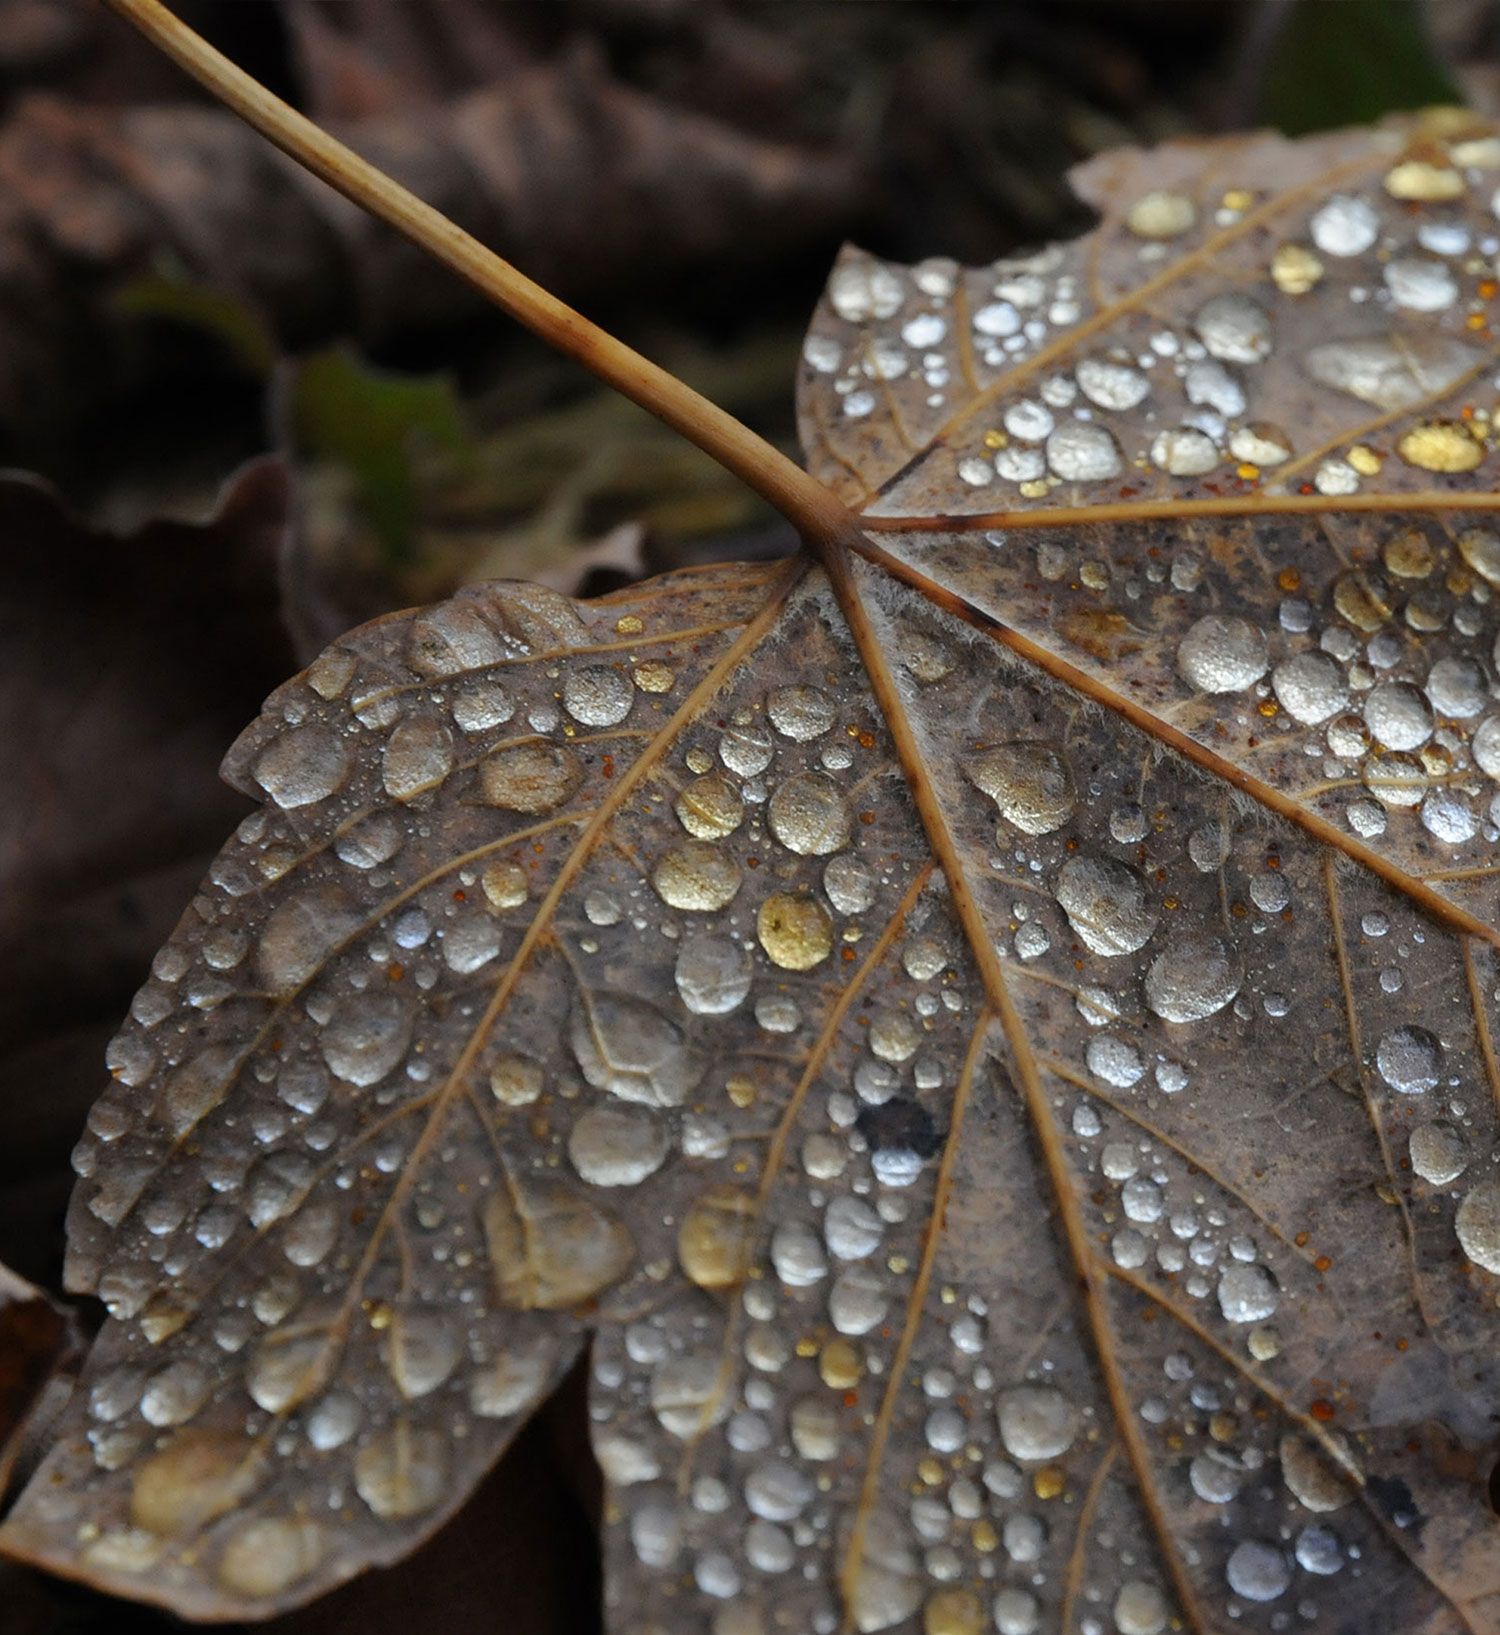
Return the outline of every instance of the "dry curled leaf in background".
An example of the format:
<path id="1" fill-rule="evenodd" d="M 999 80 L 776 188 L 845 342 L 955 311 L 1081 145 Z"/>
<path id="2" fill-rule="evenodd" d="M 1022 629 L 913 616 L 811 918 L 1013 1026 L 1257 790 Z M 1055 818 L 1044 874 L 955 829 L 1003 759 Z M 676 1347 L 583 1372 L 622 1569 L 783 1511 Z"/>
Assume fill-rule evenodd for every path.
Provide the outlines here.
<path id="1" fill-rule="evenodd" d="M 591 1435 L 605 1478 L 605 1598 L 611 1628 L 633 1635 L 923 1629 L 929 1635 L 1288 1627 L 1489 1635 L 1500 1629 L 1500 1551 L 1486 1487 L 1500 1441 L 1496 821 L 1494 382 L 1492 214 L 1500 137 L 1454 116 L 1300 144 L 1260 138 L 1119 156 L 1084 180 L 1106 212 L 1090 239 L 980 271 L 845 258 L 810 334 L 801 400 L 812 467 L 860 508 L 865 558 L 677 573 L 593 603 L 500 583 L 353 632 L 275 693 L 226 766 L 262 806 L 225 848 L 134 1004 L 78 1157 L 68 1279 L 110 1307 L 75 1407 L 0 1537 L 9 1553 L 200 1618 L 264 1616 L 407 1553 L 457 1507 L 592 1337 Z"/>
<path id="2" fill-rule="evenodd" d="M 255 703 L 294 660 L 280 621 L 278 577 L 288 509 L 285 474 L 277 462 L 259 460 L 230 480 L 206 524 L 159 521 L 120 537 L 79 523 L 44 485 L 17 478 L 0 478 L 0 530 L 7 568 L 0 606 L 0 782 L 6 793 L 0 836 L 0 1237 L 5 1258 L 26 1276 L 43 1283 L 56 1279 L 55 1225 L 66 1201 L 65 1158 L 97 1086 L 101 1053 L 154 950 L 171 930 L 224 829 L 248 809 L 215 775 L 224 744 Z"/>
<path id="3" fill-rule="evenodd" d="M 361 213 L 264 144 L 226 111 L 187 105 L 106 110 L 36 92 L 19 103 L 0 132 L 0 335 L 0 416 L 8 420 L 53 402 L 60 379 L 97 373 L 110 294 L 131 274 L 161 259 L 245 300 L 289 343 L 351 331 L 370 339 L 444 320 L 477 305 L 408 244 L 372 227 Z M 529 66 L 465 95 L 334 124 L 386 168 L 485 238 L 531 242 L 542 275 L 573 292 L 652 269 L 691 268 L 731 239 L 769 259 L 858 193 L 855 169 L 846 158 L 788 146 L 658 102 L 609 76 L 595 53 L 584 51 L 559 62 Z M 671 189 L 641 184 L 667 176 Z"/>
<path id="4" fill-rule="evenodd" d="M 80 1335 L 70 1314 L 41 1290 L 0 1264 L 0 1500 L 8 1493 L 15 1472 L 22 1461 L 28 1423 L 45 1412 L 45 1400 L 52 1387 L 58 1407 L 67 1395 L 69 1370 L 81 1357 Z"/>

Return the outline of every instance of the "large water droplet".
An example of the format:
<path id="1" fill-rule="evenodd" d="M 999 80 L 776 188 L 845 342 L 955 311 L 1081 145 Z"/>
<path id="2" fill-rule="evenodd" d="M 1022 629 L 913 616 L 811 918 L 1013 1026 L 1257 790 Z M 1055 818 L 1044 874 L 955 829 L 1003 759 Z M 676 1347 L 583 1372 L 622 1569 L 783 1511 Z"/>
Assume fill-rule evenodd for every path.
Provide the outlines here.
<path id="1" fill-rule="evenodd" d="M 833 699 L 819 688 L 805 685 L 795 685 L 774 689 L 767 698 L 767 714 L 777 732 L 793 741 L 806 742 L 823 735 L 833 726 L 836 710 Z"/>
<path id="2" fill-rule="evenodd" d="M 1467 1147 L 1460 1131 L 1445 1123 L 1424 1123 L 1413 1128 L 1410 1138 L 1410 1155 L 1413 1171 L 1430 1185 L 1445 1186 L 1462 1174 L 1468 1163 Z"/>
<path id="3" fill-rule="evenodd" d="M 449 1461 L 446 1438 L 436 1430 L 414 1427 L 402 1418 L 364 1444 L 356 1456 L 354 1467 L 356 1492 L 373 1513 L 387 1521 L 418 1515 L 432 1509 L 449 1490 Z"/>
<path id="4" fill-rule="evenodd" d="M 575 1007 L 570 1026 L 570 1043 L 586 1082 L 626 1099 L 660 1107 L 681 1105 L 700 1079 L 705 1065 L 700 1055 L 689 1047 L 679 1026 L 649 1002 L 631 996 L 607 991 L 583 996 Z"/>
<path id="5" fill-rule="evenodd" d="M 503 1304 L 523 1310 L 562 1310 L 590 1300 L 623 1275 L 634 1259 L 634 1244 L 628 1231 L 617 1219 L 559 1181 L 544 1179 L 502 1185 L 483 1207 L 483 1225 L 498 1297 Z"/>
<path id="6" fill-rule="evenodd" d="M 412 1021 L 404 1002 L 393 994 L 364 994 L 345 999 L 336 1008 L 319 1041 L 324 1058 L 336 1076 L 362 1088 L 376 1083 L 399 1064 L 410 1041 Z"/>
<path id="7" fill-rule="evenodd" d="M 1074 931 L 1092 951 L 1111 958 L 1138 951 L 1150 939 L 1158 923 L 1159 910 L 1149 899 L 1145 882 L 1135 869 L 1115 859 L 1099 857 L 1076 857 L 1068 859 L 1059 871 L 1055 894 Z"/>
<path id="8" fill-rule="evenodd" d="M 1145 991 L 1148 1005 L 1155 1014 L 1168 1022 L 1189 1023 L 1207 1018 L 1226 1006 L 1239 993 L 1240 981 L 1238 969 L 1221 939 L 1211 936 L 1187 936 L 1174 941 L 1153 962 L 1146 976 Z"/>
<path id="9" fill-rule="evenodd" d="M 312 724 L 284 731 L 262 752 L 255 765 L 255 777 L 278 807 L 295 808 L 315 803 L 336 792 L 344 783 L 353 760 L 347 742 L 327 726 Z"/>
<path id="10" fill-rule="evenodd" d="M 478 776 L 483 797 L 490 805 L 527 814 L 541 814 L 555 809 L 571 797 L 582 780 L 583 770 L 576 756 L 565 746 L 543 741 L 515 745 L 499 750 L 481 763 Z"/>
<path id="11" fill-rule="evenodd" d="M 636 1185 L 654 1173 L 664 1161 L 668 1151 L 668 1137 L 656 1117 L 646 1108 L 605 1107 L 594 1108 L 583 1114 L 573 1128 L 568 1141 L 569 1158 L 582 1179 L 596 1186 L 614 1187 Z"/>
<path id="12" fill-rule="evenodd" d="M 446 725 L 431 717 L 417 716 L 402 722 L 391 735 L 384 752 L 382 770 L 384 785 L 394 800 L 405 801 L 441 785 L 453 766 L 452 736 Z"/>
<path id="13" fill-rule="evenodd" d="M 260 938 L 256 957 L 257 971 L 271 995 L 287 995 L 302 987 L 317 971 L 332 950 L 355 928 L 360 914 L 350 899 L 336 888 L 326 887 L 308 891 L 282 901 L 269 917 Z"/>
<path id="14" fill-rule="evenodd" d="M 1245 1540 L 1238 1544 L 1230 1556 L 1226 1568 L 1226 1576 L 1230 1588 L 1234 1593 L 1254 1602 L 1270 1602 L 1283 1594 L 1291 1584 L 1291 1567 L 1283 1551 L 1273 1544 L 1258 1540 Z"/>
<path id="15" fill-rule="evenodd" d="M 1066 822 L 1077 806 L 1071 773 L 1059 752 L 1046 743 L 1018 741 L 999 745 L 974 755 L 965 762 L 964 771 L 972 783 L 994 802 L 1001 815 L 1024 833 L 1035 836 L 1054 832 Z"/>
<path id="16" fill-rule="evenodd" d="M 1339 713 L 1347 702 L 1347 692 L 1341 671 L 1333 659 L 1321 652 L 1305 652 L 1279 663 L 1272 672 L 1272 687 L 1281 706 L 1298 722 L 1305 725 L 1318 724 Z"/>
<path id="17" fill-rule="evenodd" d="M 689 1010 L 697 1014 L 722 1015 L 736 1009 L 748 995 L 751 983 L 750 961 L 744 949 L 731 938 L 712 934 L 696 934 L 684 940 L 675 964 L 675 979 L 680 996 Z"/>
<path id="18" fill-rule="evenodd" d="M 236 1532 L 225 1547 L 215 1572 L 220 1583 L 234 1594 L 266 1599 L 280 1594 L 308 1576 L 321 1563 L 326 1549 L 323 1532 L 318 1522 L 304 1517 L 258 1517 Z"/>
<path id="19" fill-rule="evenodd" d="M 428 1305 L 398 1306 L 385 1332 L 387 1365 L 393 1380 L 404 1397 L 412 1400 L 430 1394 L 450 1377 L 464 1351 L 461 1334 L 453 1318 L 440 1308 Z"/>
<path id="20" fill-rule="evenodd" d="M 1189 685 L 1200 691 L 1212 694 L 1226 694 L 1242 691 L 1261 678 L 1268 666 L 1267 642 L 1263 633 L 1245 620 L 1236 617 L 1214 614 L 1199 619 L 1191 627 L 1179 645 L 1177 653 L 1178 670 Z"/>
<path id="21" fill-rule="evenodd" d="M 628 677 L 613 666 L 598 663 L 572 671 L 564 679 L 563 700 L 565 709 L 580 724 L 595 727 L 606 727 L 619 724 L 629 715 L 634 701 L 634 690 Z"/>
<path id="22" fill-rule="evenodd" d="M 1070 420 L 1060 425 L 1047 439 L 1045 449 L 1048 465 L 1054 474 L 1065 481 L 1082 482 L 1102 481 L 1120 474 L 1123 464 L 1118 445 L 1110 432 L 1099 424 Z"/>
<path id="23" fill-rule="evenodd" d="M 1415 687 L 1403 682 L 1383 682 L 1374 687 L 1366 698 L 1363 712 L 1365 721 L 1375 739 L 1386 749 L 1398 751 L 1415 750 L 1428 741 L 1433 731 L 1432 713 L 1427 701 Z"/>
<path id="24" fill-rule="evenodd" d="M 1455 1220 L 1455 1230 L 1460 1244 L 1468 1259 L 1488 1272 L 1500 1274 L 1500 1181 L 1489 1179 L 1474 1187 L 1460 1203 Z"/>
<path id="25" fill-rule="evenodd" d="M 1320 207 L 1309 220 L 1309 230 L 1316 246 L 1326 254 L 1339 257 L 1353 257 L 1370 248 L 1375 242 L 1380 230 L 1380 218 L 1374 206 L 1364 199 L 1346 194 L 1334 194 Z"/>
<path id="26" fill-rule="evenodd" d="M 718 774 L 709 774 L 695 779 L 682 790 L 675 803 L 675 811 L 684 829 L 695 838 L 706 841 L 721 839 L 731 834 L 742 824 L 744 813 L 743 799 L 729 780 Z"/>
<path id="27" fill-rule="evenodd" d="M 813 899 L 776 892 L 763 901 L 757 915 L 757 935 L 762 947 L 774 964 L 783 969 L 802 971 L 811 969 L 828 957 L 833 947 L 832 924 L 825 910 Z"/>
<path id="28" fill-rule="evenodd" d="M 1056 1387 L 1027 1385 L 1003 1392 L 998 1405 L 999 1428 L 1003 1445 L 1013 1458 L 1028 1461 L 1051 1460 L 1066 1452 L 1076 1437 L 1080 1422 L 1078 1410 Z"/>
<path id="29" fill-rule="evenodd" d="M 1198 311 L 1192 324 L 1208 352 L 1222 361 L 1236 363 L 1257 363 L 1272 351 L 1272 332 L 1271 321 L 1265 309 L 1247 295 L 1239 292 L 1230 292 L 1209 298 Z"/>
<path id="30" fill-rule="evenodd" d="M 1274 1278 L 1266 1268 L 1256 1263 L 1236 1263 L 1227 1266 L 1220 1277 L 1217 1291 L 1220 1308 L 1226 1320 L 1237 1324 L 1264 1321 L 1274 1314 L 1279 1304 L 1280 1294 Z"/>
<path id="31" fill-rule="evenodd" d="M 1398 1092 L 1411 1095 L 1420 1094 L 1436 1086 L 1440 1079 L 1441 1046 L 1435 1036 L 1425 1028 L 1410 1024 L 1388 1032 L 1379 1041 L 1376 1052 L 1376 1065 L 1383 1079 Z"/>
<path id="32" fill-rule="evenodd" d="M 832 905 L 841 913 L 852 915 L 865 912 L 872 906 L 876 895 L 876 880 L 868 866 L 860 858 L 849 856 L 837 856 L 826 865 L 823 878 L 824 888 Z M 1497 762 L 1500 762 L 1500 744 L 1497 744 Z"/>
<path id="33" fill-rule="evenodd" d="M 689 841 L 666 852 L 653 870 L 652 883 L 658 894 L 668 906 L 685 911 L 707 913 L 723 908 L 738 894 L 741 882 L 741 869 L 727 851 L 709 842 Z"/>
<path id="34" fill-rule="evenodd" d="M 800 773 L 787 778 L 775 790 L 768 807 L 769 826 L 776 839 L 790 850 L 803 856 L 828 856 L 848 843 L 851 821 L 848 804 L 835 781 L 823 773 Z"/>

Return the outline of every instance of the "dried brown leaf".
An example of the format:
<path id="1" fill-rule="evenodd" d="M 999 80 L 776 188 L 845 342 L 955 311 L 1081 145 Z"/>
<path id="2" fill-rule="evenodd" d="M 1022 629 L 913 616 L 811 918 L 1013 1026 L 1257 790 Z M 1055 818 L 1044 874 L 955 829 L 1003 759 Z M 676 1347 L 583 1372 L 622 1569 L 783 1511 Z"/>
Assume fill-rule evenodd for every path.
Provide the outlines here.
<path id="1" fill-rule="evenodd" d="M 69 1278 L 111 1306 L 76 1411 L 0 1537 L 11 1553 L 201 1618 L 272 1613 L 408 1551 L 458 1506 L 592 1335 L 592 1437 L 605 1477 L 606 1606 L 619 1631 L 1120 1631 L 1322 1628 L 1484 1635 L 1500 1630 L 1500 1554 L 1487 1489 L 1498 1441 L 1497 947 L 1489 736 L 1494 688 L 1492 211 L 1500 138 L 1452 119 L 1290 145 L 1268 138 L 1120 156 L 1083 177 L 1106 213 L 1095 236 L 1020 266 L 840 264 L 810 339 L 802 402 L 813 467 L 862 507 L 868 560 L 680 573 L 590 604 L 503 583 L 355 631 L 277 693 L 228 758 L 230 778 L 265 802 L 224 851 L 138 999 L 79 1154 Z"/>
<path id="2" fill-rule="evenodd" d="M 66 1156 L 97 1087 L 100 1054 L 155 948 L 169 934 L 219 838 L 248 808 L 215 777 L 225 740 L 294 659 L 280 621 L 278 576 L 288 508 L 284 473 L 276 462 L 260 461 L 230 479 L 212 519 L 201 524 L 158 521 L 124 536 L 86 527 L 42 484 L 15 476 L 0 479 L 0 535 L 5 541 L 6 578 L 0 604 L 0 786 L 7 794 L 0 816 L 0 1234 L 11 1264 L 35 1281 L 55 1279 L 58 1259 L 52 1237 L 66 1201 Z"/>
<path id="3" fill-rule="evenodd" d="M 51 1404 L 59 1408 L 68 1388 L 68 1374 L 82 1358 L 82 1337 L 71 1314 L 43 1291 L 0 1264 L 0 1500 L 4 1499 L 24 1461 L 28 1429 L 47 1412 L 49 1389 L 57 1389 Z"/>
<path id="4" fill-rule="evenodd" d="M 99 333 L 109 325 L 108 300 L 127 277 L 160 260 L 217 289 L 234 292 L 289 342 L 351 331 L 370 338 L 452 317 L 474 304 L 418 250 L 373 228 L 366 217 L 264 144 L 226 111 L 189 105 L 95 108 L 38 91 L 18 101 L 0 132 L 0 416 L 12 418 L 51 401 L 59 374 L 86 380 L 99 369 Z M 667 269 L 664 252 L 688 270 L 733 242 L 767 258 L 816 232 L 858 192 L 856 167 L 843 157 L 785 144 L 664 103 L 611 78 L 596 54 L 526 68 L 465 95 L 395 106 L 335 126 L 387 169 L 484 237 L 527 241 L 542 276 L 576 294 Z"/>

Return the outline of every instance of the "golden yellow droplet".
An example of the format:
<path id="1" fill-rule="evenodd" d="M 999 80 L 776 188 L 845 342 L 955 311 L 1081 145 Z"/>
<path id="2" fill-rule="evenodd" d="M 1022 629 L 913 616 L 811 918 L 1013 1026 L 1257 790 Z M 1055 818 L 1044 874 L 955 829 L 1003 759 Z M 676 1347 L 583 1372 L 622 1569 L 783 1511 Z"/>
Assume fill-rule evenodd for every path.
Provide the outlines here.
<path id="1" fill-rule="evenodd" d="M 1305 294 L 1312 290 L 1324 275 L 1324 263 L 1310 247 L 1296 243 L 1285 243 L 1278 248 L 1272 257 L 1271 276 L 1276 285 L 1283 293 L 1295 296 Z"/>
<path id="2" fill-rule="evenodd" d="M 1481 463 L 1485 452 L 1460 421 L 1429 421 L 1415 426 L 1403 435 L 1398 444 L 1398 451 L 1403 459 L 1413 466 L 1423 470 L 1439 473 L 1461 473 L 1473 470 Z"/>
<path id="3" fill-rule="evenodd" d="M 634 672 L 634 681 L 638 689 L 649 694 L 664 694 L 670 691 L 675 683 L 675 674 L 670 667 L 663 663 L 652 661 L 637 666 Z"/>
<path id="4" fill-rule="evenodd" d="M 1407 579 L 1419 579 L 1427 577 L 1436 565 L 1436 556 L 1425 536 L 1419 529 L 1409 528 L 1401 531 L 1385 544 L 1382 554 L 1384 565 L 1395 576 Z"/>
<path id="5" fill-rule="evenodd" d="M 1178 237 L 1190 230 L 1196 221 L 1196 209 L 1192 200 L 1185 195 L 1166 191 L 1153 191 L 1142 196 L 1131 208 L 1125 220 L 1129 230 L 1139 237 L 1151 240 L 1166 240 Z"/>
<path id="6" fill-rule="evenodd" d="M 819 1359 L 819 1374 L 824 1384 L 833 1390 L 849 1390 L 857 1384 L 863 1375 L 863 1363 L 859 1352 L 848 1338 L 836 1337 L 823 1346 Z"/>
<path id="7" fill-rule="evenodd" d="M 289 1516 L 262 1518 L 248 1524 L 231 1539 L 218 1565 L 217 1579 L 231 1592 L 259 1598 L 277 1595 L 308 1575 L 320 1562 L 324 1554 L 323 1534 L 315 1521 Z"/>
<path id="8" fill-rule="evenodd" d="M 992 1522 L 986 1518 L 977 1521 L 971 1531 L 971 1538 L 976 1550 L 982 1554 L 990 1554 L 996 1550 L 1000 1542 L 998 1533 Z"/>
<path id="9" fill-rule="evenodd" d="M 738 790 L 721 774 L 713 773 L 697 778 L 686 786 L 677 797 L 674 809 L 683 828 L 691 835 L 700 840 L 721 839 L 734 832 L 743 820 L 744 806 Z"/>
<path id="10" fill-rule="evenodd" d="M 1491 136 L 1459 141 L 1453 146 L 1450 156 L 1453 163 L 1460 168 L 1493 169 L 1500 168 L 1500 139 Z"/>
<path id="11" fill-rule="evenodd" d="M 165 1547 L 162 1539 L 135 1528 L 124 1528 L 102 1533 L 96 1523 L 85 1523 L 78 1530 L 78 1542 L 84 1546 L 81 1559 L 91 1565 L 112 1573 L 142 1574 L 152 1569 L 161 1557 Z"/>
<path id="12" fill-rule="evenodd" d="M 1382 460 L 1374 450 L 1365 445 L 1354 445 L 1347 451 L 1346 458 L 1349 464 L 1362 476 L 1372 476 L 1378 474 L 1382 467 Z"/>
<path id="13" fill-rule="evenodd" d="M 1254 202 L 1255 196 L 1252 191 L 1242 188 L 1235 188 L 1227 191 L 1222 198 L 1222 206 L 1226 209 L 1237 212 L 1242 212 L 1250 208 Z"/>
<path id="14" fill-rule="evenodd" d="M 1423 202 L 1438 202 L 1456 199 L 1465 193 L 1465 183 L 1461 173 L 1447 164 L 1440 164 L 1424 159 L 1411 159 L 1396 165 L 1384 177 L 1384 186 L 1390 196 L 1399 200 Z"/>
<path id="15" fill-rule="evenodd" d="M 969 1591 L 949 1589 L 938 1592 L 927 1602 L 923 1616 L 924 1635 L 978 1635 L 984 1624 L 984 1613 L 979 1598 Z"/>
<path id="16" fill-rule="evenodd" d="M 1209 1433 L 1211 1438 L 1222 1445 L 1232 1445 L 1239 1435 L 1239 1421 L 1236 1415 L 1226 1412 L 1213 1414 L 1209 1422 Z"/>
<path id="17" fill-rule="evenodd" d="M 1033 1489 L 1038 1499 L 1046 1501 L 1056 1498 L 1063 1492 L 1066 1484 L 1065 1474 L 1060 1466 L 1048 1464 L 1038 1469 L 1033 1475 Z"/>
<path id="18" fill-rule="evenodd" d="M 929 1487 L 937 1486 L 943 1481 L 944 1468 L 940 1460 L 930 1455 L 926 1455 L 918 1462 L 917 1473 L 920 1481 Z"/>
<path id="19" fill-rule="evenodd" d="M 624 615 L 616 621 L 615 629 L 619 634 L 628 636 L 640 634 L 644 628 L 642 620 L 636 615 Z"/>
<path id="20" fill-rule="evenodd" d="M 544 1179 L 498 1186 L 483 1209 L 483 1224 L 497 1295 L 503 1305 L 523 1310 L 560 1310 L 585 1303 L 623 1275 L 635 1258 L 634 1242 L 622 1223 L 561 1182 Z"/>
<path id="21" fill-rule="evenodd" d="M 484 801 L 498 808 L 536 815 L 554 809 L 572 796 L 583 777 L 583 768 L 571 748 L 541 740 L 500 749 L 481 763 L 477 772 Z"/>
<path id="22" fill-rule="evenodd" d="M 1391 618 L 1393 610 L 1387 587 L 1376 577 L 1355 570 L 1342 575 L 1336 582 L 1333 593 L 1334 606 L 1343 618 L 1363 632 L 1373 633 Z"/>
<path id="23" fill-rule="evenodd" d="M 533 1059 L 517 1054 L 506 1054 L 499 1058 L 492 1067 L 490 1075 L 490 1088 L 496 1099 L 504 1105 L 523 1106 L 533 1104 L 539 1097 L 543 1088 L 544 1074 L 541 1065 Z"/>
<path id="24" fill-rule="evenodd" d="M 150 1532 L 171 1536 L 185 1536 L 198 1532 L 210 1522 L 229 1512 L 253 1491 L 262 1474 L 261 1449 L 251 1438 L 226 1432 L 191 1430 L 177 1434 L 165 1447 L 144 1462 L 134 1476 L 130 1501 L 131 1523 Z"/>
<path id="25" fill-rule="evenodd" d="M 1278 1331 L 1273 1327 L 1262 1325 L 1252 1330 L 1248 1337 L 1247 1346 L 1250 1354 L 1255 1361 L 1267 1362 L 1275 1359 L 1281 1352 L 1281 1340 Z"/>
<path id="26" fill-rule="evenodd" d="M 509 909 L 519 906 L 526 901 L 528 893 L 527 878 L 524 870 L 512 862 L 499 862 L 486 868 L 481 878 L 482 888 L 486 897 L 493 906 L 500 909 Z"/>
<path id="27" fill-rule="evenodd" d="M 678 1258 L 688 1277 L 699 1287 L 712 1290 L 732 1287 L 743 1281 L 748 1269 L 757 1223 L 757 1203 L 753 1193 L 733 1186 L 720 1185 L 707 1190 L 694 1201 L 684 1216 L 678 1232 Z"/>
<path id="28" fill-rule="evenodd" d="M 742 1109 L 752 1106 L 756 1099 L 756 1087 L 751 1079 L 742 1075 L 734 1075 L 726 1081 L 726 1092 L 733 1105 Z"/>
<path id="29" fill-rule="evenodd" d="M 1500 535 L 1493 528 L 1476 526 L 1462 531 L 1458 537 L 1459 550 L 1465 564 L 1491 585 L 1500 585 Z M 1473 586 L 1470 577 L 1455 565 L 1447 577 L 1447 586 L 1454 595 L 1466 595 Z"/>
<path id="30" fill-rule="evenodd" d="M 153 1295 L 140 1320 L 143 1335 L 151 1345 L 159 1345 L 184 1326 L 192 1312 L 184 1302 L 164 1292 Z"/>
<path id="31" fill-rule="evenodd" d="M 727 852 L 707 842 L 691 841 L 669 851 L 658 863 L 652 874 L 652 882 L 658 894 L 668 906 L 689 912 L 708 913 L 725 907 L 739 892 L 741 881 L 740 867 Z"/>
<path id="32" fill-rule="evenodd" d="M 772 962 L 782 969 L 801 971 L 812 969 L 829 956 L 833 946 L 832 922 L 826 911 L 814 899 L 778 892 L 768 897 L 761 906 L 757 919 L 757 932 L 760 943 Z"/>

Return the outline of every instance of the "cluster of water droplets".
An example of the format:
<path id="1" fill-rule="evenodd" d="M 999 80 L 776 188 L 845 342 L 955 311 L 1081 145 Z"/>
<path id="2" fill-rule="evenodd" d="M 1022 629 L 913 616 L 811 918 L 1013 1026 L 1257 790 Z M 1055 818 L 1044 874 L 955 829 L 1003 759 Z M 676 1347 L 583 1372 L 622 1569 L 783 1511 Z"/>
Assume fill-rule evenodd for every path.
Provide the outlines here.
<path id="1" fill-rule="evenodd" d="M 838 445 L 841 426 L 896 420 L 913 446 L 972 398 L 1044 350 L 1048 365 L 959 430 L 941 454 L 967 509 L 1045 498 L 1055 489 L 1171 479 L 1196 487 L 1274 483 L 1285 466 L 1312 492 L 1332 497 L 1358 494 L 1392 458 L 1410 472 L 1470 473 L 1489 449 L 1492 392 L 1460 416 L 1419 412 L 1481 365 L 1500 243 L 1491 202 L 1500 178 L 1500 143 L 1492 137 L 1439 139 L 1403 156 L 1398 140 L 1373 137 L 1369 181 L 1287 209 L 1258 183 L 1258 154 L 1239 184 L 1216 175 L 1205 192 L 1149 191 L 1125 203 L 1092 253 L 1124 310 L 1111 326 L 1052 361 L 1070 331 L 1097 311 L 1080 247 L 1068 244 L 971 272 L 939 259 L 905 269 L 848 253 L 829 281 L 828 304 L 838 324 L 815 329 L 803 354 Z M 1233 289 L 1198 297 L 1175 325 L 1136 313 L 1130 292 L 1213 246 L 1217 264 L 1241 273 Z M 1387 439 L 1333 444 L 1337 417 L 1355 403 L 1400 420 Z M 1292 424 L 1278 406 L 1312 386 L 1322 398 L 1319 415 Z M 1301 309 L 1316 301 L 1320 317 L 1310 331 Z M 1269 233 L 1251 231 L 1269 213 Z"/>

